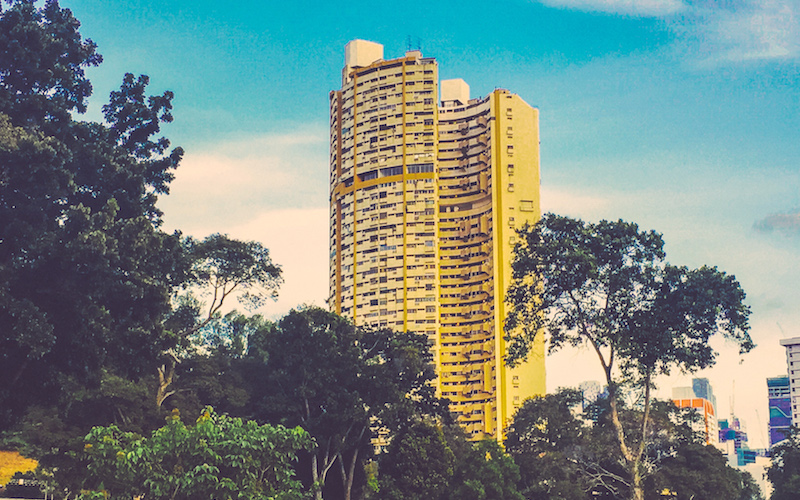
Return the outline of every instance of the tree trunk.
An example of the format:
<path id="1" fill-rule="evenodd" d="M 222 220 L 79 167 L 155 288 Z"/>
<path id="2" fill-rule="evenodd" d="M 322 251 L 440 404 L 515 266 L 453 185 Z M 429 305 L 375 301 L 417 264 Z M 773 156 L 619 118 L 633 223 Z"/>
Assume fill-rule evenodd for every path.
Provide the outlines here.
<path id="1" fill-rule="evenodd" d="M 357 463 L 359 452 L 358 448 L 356 448 L 347 466 L 347 470 L 345 467 L 345 462 L 342 454 L 339 454 L 339 461 L 340 475 L 342 480 L 344 496 L 344 500 L 351 500 L 353 483 L 354 483 L 354 477 L 355 467 Z"/>
<path id="2" fill-rule="evenodd" d="M 356 446 L 346 471 L 343 454 L 339 452 L 340 467 L 340 471 L 342 478 L 342 482 L 344 490 L 345 500 L 351 500 L 351 493 L 353 484 L 356 465 L 358 461 L 359 451 L 359 447 L 366 431 L 369 425 L 363 425 L 357 438 L 355 441 Z"/>
<path id="3" fill-rule="evenodd" d="M 318 460 L 316 452 L 312 452 L 311 463 L 312 481 L 315 489 L 314 494 L 316 500 L 323 500 L 322 486 L 319 482 L 319 477 L 317 465 L 318 465 Z"/>
<path id="4" fill-rule="evenodd" d="M 641 469 L 641 461 L 645 448 L 645 444 L 650 405 L 650 377 L 649 373 L 645 378 L 645 401 L 641 427 L 640 428 L 641 435 L 638 449 L 634 453 L 629 449 L 626 443 L 624 429 L 619 417 L 616 387 L 609 384 L 609 402 L 612 422 L 615 429 L 620 450 L 629 474 L 631 478 L 631 493 L 630 498 L 633 500 L 644 500 Z"/>
<path id="5" fill-rule="evenodd" d="M 616 432 L 617 439 L 621 454 L 628 472 L 631 478 L 631 493 L 630 498 L 633 500 L 644 500 L 639 467 L 640 463 L 640 456 L 632 454 L 626 443 L 624 429 L 619 417 L 616 386 L 612 384 L 609 375 L 607 381 L 609 389 L 609 403 L 612 423 Z"/>
<path id="6" fill-rule="evenodd" d="M 633 466 L 632 477 L 632 500 L 644 500 L 644 496 L 643 491 L 641 474 L 639 468 L 639 460 L 637 460 L 631 465 Z"/>
<path id="7" fill-rule="evenodd" d="M 167 398 L 176 392 L 169 389 L 173 382 L 176 364 L 176 360 L 174 356 L 170 356 L 169 360 L 157 369 L 158 375 L 158 384 L 156 392 L 156 407 L 161 408 L 162 404 Z"/>

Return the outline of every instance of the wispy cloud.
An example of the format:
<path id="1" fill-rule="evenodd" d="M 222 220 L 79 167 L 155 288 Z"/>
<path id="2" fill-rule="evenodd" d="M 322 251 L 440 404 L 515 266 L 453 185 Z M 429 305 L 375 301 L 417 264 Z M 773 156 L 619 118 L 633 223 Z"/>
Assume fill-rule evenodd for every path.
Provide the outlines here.
<path id="1" fill-rule="evenodd" d="M 317 126 L 278 134 L 245 137 L 216 144 L 204 151 L 189 152 L 178 170 L 169 195 L 158 203 L 165 214 L 166 225 L 192 234 L 206 227 L 220 227 L 244 223 L 256 217 L 261 211 L 282 208 L 298 208 L 324 205 L 327 198 L 327 170 L 328 140 L 327 131 Z"/>
<path id="2" fill-rule="evenodd" d="M 327 206 L 314 208 L 289 208 L 260 211 L 250 221 L 228 227 L 226 232 L 231 236 L 239 239 L 260 241 L 269 249 L 272 260 L 282 267 L 284 282 L 280 290 L 277 302 L 267 303 L 259 312 L 272 318 L 285 314 L 291 309 L 304 304 L 310 304 L 325 307 L 328 288 L 328 240 L 329 214 Z"/>
<path id="3" fill-rule="evenodd" d="M 662 19 L 667 28 L 676 35 L 675 46 L 681 57 L 688 59 L 699 66 L 717 66 L 726 64 L 793 59 L 800 57 L 800 2 L 796 0 L 587 0 L 538 0 L 543 4 L 551 7 L 624 16 Z"/>
<path id="4" fill-rule="evenodd" d="M 800 56 L 800 31 L 798 5 L 797 0 L 743 0 L 738 2 L 724 3 L 696 3 L 682 15 L 668 20 L 668 25 L 678 36 L 678 42 L 686 52 L 692 52 L 700 64 L 716 66 L 722 64 L 794 59 Z"/>
<path id="5" fill-rule="evenodd" d="M 685 9 L 686 5 L 680 0 L 541 0 L 542 4 L 553 7 L 592 12 L 599 12 L 640 17 L 661 17 L 677 13 Z"/>
<path id="6" fill-rule="evenodd" d="M 759 232 L 764 233 L 771 233 L 775 232 L 795 236 L 800 236 L 800 208 L 790 212 L 770 215 L 758 221 L 754 224 L 754 228 Z"/>
<path id="7" fill-rule="evenodd" d="M 172 183 L 170 195 L 159 201 L 159 205 L 164 212 L 165 230 L 180 229 L 185 234 L 201 238 L 213 233 L 223 233 L 237 239 L 260 242 L 269 249 L 272 260 L 282 267 L 284 280 L 277 302 L 268 303 L 258 312 L 274 318 L 303 303 L 325 306 L 328 282 L 328 210 L 327 203 L 328 135 L 323 125 L 306 127 L 281 133 L 243 137 L 214 144 L 203 151 L 187 154 Z M 232 302 L 230 308 L 239 307 Z"/>
<path id="8" fill-rule="evenodd" d="M 543 186 L 540 193 L 542 213 L 548 212 L 580 218 L 586 218 L 591 219 L 599 213 L 604 213 L 611 204 L 609 199 L 593 194 L 588 194 L 580 193 L 574 190 L 562 189 Z"/>

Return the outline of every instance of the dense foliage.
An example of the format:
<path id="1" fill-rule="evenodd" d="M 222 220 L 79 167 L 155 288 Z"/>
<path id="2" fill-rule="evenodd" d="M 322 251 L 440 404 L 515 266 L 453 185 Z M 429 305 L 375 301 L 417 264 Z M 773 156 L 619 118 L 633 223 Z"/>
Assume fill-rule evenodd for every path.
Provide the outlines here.
<path id="1" fill-rule="evenodd" d="M 300 428 L 288 429 L 281 426 L 262 425 L 217 414 L 207 407 L 193 426 L 183 425 L 176 411 L 168 418 L 166 425 L 154 431 L 148 439 L 132 433 L 120 431 L 116 426 L 94 428 L 87 436 L 81 460 L 87 469 L 79 488 L 81 499 L 103 498 L 187 499 L 244 498 L 270 500 L 289 500 L 306 498 L 305 489 L 295 477 L 293 465 L 299 451 L 313 449 L 313 441 L 306 431 Z"/>
<path id="2" fill-rule="evenodd" d="M 256 418 L 292 425 L 300 425 L 314 436 L 319 445 L 310 458 L 310 475 L 313 482 L 328 485 L 330 472 L 337 474 L 345 498 L 350 498 L 356 476 L 363 468 L 363 461 L 372 455 L 371 439 L 380 431 L 386 433 L 399 430 L 415 415 L 432 414 L 447 416 L 447 408 L 435 398 L 433 387 L 428 383 L 434 376 L 428 351 L 427 338 L 423 335 L 354 326 L 346 319 L 322 309 L 312 307 L 292 311 L 271 328 L 263 330 L 251 339 L 265 355 L 263 367 L 257 370 L 260 385 L 252 387 L 253 413 Z"/>
<path id="3" fill-rule="evenodd" d="M 0 15 L 0 325 L 0 431 L 37 407 L 51 407 L 56 401 L 67 407 L 75 391 L 98 387 L 106 373 L 132 379 L 154 371 L 158 354 L 169 347 L 172 341 L 162 322 L 170 311 L 170 296 L 174 287 L 182 282 L 187 266 L 180 236 L 159 231 L 160 213 L 155 206 L 156 195 L 165 192 L 181 157 L 180 147 L 169 151 L 169 140 L 152 137 L 159 132 L 159 123 L 171 121 L 171 93 L 147 98 L 144 93 L 147 79 L 127 76 L 104 110 L 106 124 L 76 121 L 71 113 L 84 111 L 91 88 L 83 69 L 101 62 L 93 43 L 80 37 L 77 20 L 54 0 L 37 9 L 32 1 L 18 0 Z"/>
<path id="4" fill-rule="evenodd" d="M 610 409 L 607 399 L 603 398 L 587 407 L 586 413 L 581 413 L 581 405 L 585 403 L 579 393 L 573 390 L 562 390 L 557 393 L 526 401 L 515 416 L 507 435 L 506 448 L 519 466 L 522 478 L 521 490 L 526 499 L 544 500 L 617 499 L 629 495 L 632 481 L 630 473 L 624 466 L 619 448 L 613 436 Z M 760 499 L 760 492 L 750 476 L 728 466 L 726 458 L 715 447 L 705 445 L 704 436 L 694 431 L 692 425 L 699 416 L 693 409 L 678 409 L 671 402 L 655 401 L 648 417 L 648 433 L 642 467 L 647 471 L 642 487 L 644 499 L 657 500 L 667 493 L 677 499 Z M 626 429 L 640 426 L 642 409 L 622 406 L 619 416 Z"/>
<path id="5" fill-rule="evenodd" d="M 512 307 L 505 325 L 509 349 L 507 361 L 511 366 L 525 359 L 536 336 L 547 334 L 551 352 L 566 345 L 588 345 L 596 355 L 605 375 L 608 391 L 612 434 L 616 436 L 622 460 L 631 478 L 630 498 L 642 500 L 643 460 L 646 451 L 652 383 L 655 377 L 676 370 L 691 372 L 713 365 L 716 353 L 707 341 L 718 332 L 738 344 L 743 354 L 754 347 L 748 332 L 749 308 L 743 303 L 745 295 L 736 279 L 710 267 L 691 269 L 671 265 L 665 261 L 664 243 L 660 235 L 652 231 L 642 231 L 633 223 L 603 221 L 593 224 L 547 213 L 537 224 L 521 228 L 522 243 L 516 246 L 512 282 L 507 299 Z M 626 429 L 620 419 L 618 390 L 622 381 L 634 384 L 642 392 L 643 408 L 639 425 Z"/>
<path id="6" fill-rule="evenodd" d="M 525 498 L 519 492 L 517 487 L 520 478 L 519 469 L 512 459 L 495 440 L 488 439 L 474 443 L 467 441 L 465 433 L 457 424 L 443 426 L 427 421 L 417 421 L 394 437 L 386 453 L 379 457 L 379 478 L 378 491 L 374 498 L 387 499 L 461 500 L 521 500 Z"/>

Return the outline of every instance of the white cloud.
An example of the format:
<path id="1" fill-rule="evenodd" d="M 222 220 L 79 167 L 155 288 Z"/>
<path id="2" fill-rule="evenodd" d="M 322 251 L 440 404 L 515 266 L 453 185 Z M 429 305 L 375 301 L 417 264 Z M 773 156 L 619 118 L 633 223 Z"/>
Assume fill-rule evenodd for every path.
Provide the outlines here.
<path id="1" fill-rule="evenodd" d="M 685 9 L 686 5 L 681 0 L 541 0 L 541 3 L 551 7 L 564 8 L 583 11 L 608 13 L 639 17 L 661 17 L 677 13 Z"/>
<path id="2" fill-rule="evenodd" d="M 549 212 L 584 219 L 593 218 L 599 213 L 604 213 L 610 204 L 609 199 L 600 196 L 587 194 L 579 192 L 542 186 L 540 191 L 541 207 L 543 213 Z"/>
<path id="3" fill-rule="evenodd" d="M 269 249 L 272 260 L 282 267 L 284 280 L 277 302 L 269 303 L 257 312 L 275 318 L 302 304 L 325 306 L 328 286 L 328 218 L 327 195 L 328 147 L 327 130 L 320 127 L 308 127 L 284 133 L 240 138 L 216 144 L 204 151 L 187 154 L 172 183 L 170 195 L 159 201 L 159 207 L 164 210 L 165 230 L 179 229 L 185 234 L 200 238 L 216 233 L 226 234 L 237 239 L 260 242 Z M 232 302 L 228 307 L 242 309 Z"/>
<path id="4" fill-rule="evenodd" d="M 756 1 L 746 0 L 731 8 L 721 8 L 715 4 L 695 5 L 682 17 L 669 20 L 668 25 L 679 37 L 679 46 L 696 61 L 703 65 L 715 66 L 728 63 L 743 63 L 763 61 L 793 59 L 800 56 L 800 27 L 798 23 L 798 2 L 794 0 L 762 0 Z"/>
<path id="5" fill-rule="evenodd" d="M 165 213 L 166 226 L 193 234 L 207 227 L 217 227 L 223 233 L 225 227 L 251 220 L 263 210 L 324 204 L 327 197 L 327 159 L 328 149 L 327 130 L 310 127 L 285 133 L 241 138 L 220 143 L 204 151 L 189 152 L 185 157 L 170 188 L 170 195 L 159 201 L 159 206 Z"/>
<path id="6" fill-rule="evenodd" d="M 329 213 L 327 207 L 280 209 L 262 212 L 247 222 L 229 228 L 228 235 L 239 239 L 259 241 L 269 249 L 272 260 L 282 267 L 284 282 L 279 293 L 279 298 L 276 302 L 265 305 L 259 312 L 270 317 L 279 316 L 300 305 L 309 304 L 325 307 L 328 288 L 328 223 Z"/>
<path id="7" fill-rule="evenodd" d="M 797 0 L 744 0 L 721 2 L 714 0 L 538 0 L 543 4 L 551 7 L 636 17 L 649 17 L 662 19 L 669 30 L 676 34 L 675 47 L 682 58 L 702 67 L 711 67 L 725 64 L 794 59 L 800 56 L 800 14 Z"/>

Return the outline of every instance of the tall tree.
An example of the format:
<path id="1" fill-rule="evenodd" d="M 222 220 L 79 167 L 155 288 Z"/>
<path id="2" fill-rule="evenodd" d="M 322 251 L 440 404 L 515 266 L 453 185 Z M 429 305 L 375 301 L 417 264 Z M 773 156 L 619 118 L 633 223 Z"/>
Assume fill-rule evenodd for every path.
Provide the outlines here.
<path id="1" fill-rule="evenodd" d="M 0 113 L 8 116 L 20 126 L 52 124 L 56 125 L 70 121 L 70 112 L 75 111 L 81 113 L 86 110 L 86 99 L 91 95 L 92 87 L 84 72 L 84 68 L 101 64 L 102 58 L 96 51 L 96 45 L 90 40 L 84 40 L 78 30 L 80 24 L 68 9 L 61 9 L 57 1 L 49 0 L 42 9 L 36 8 L 34 0 L 5 1 L 12 6 L 0 16 Z M 4 8 L 0 1 L 0 12 Z"/>
<path id="2" fill-rule="evenodd" d="M 408 421 L 407 414 L 446 411 L 446 407 L 437 404 L 428 381 L 433 378 L 426 336 L 355 327 L 347 320 L 323 309 L 311 307 L 292 311 L 275 325 L 250 338 L 252 355 L 266 359 L 259 386 L 253 387 L 251 396 L 254 407 L 254 416 L 261 420 L 301 426 L 308 430 L 319 444 L 310 457 L 310 474 L 312 481 L 320 486 L 316 498 L 323 498 L 323 488 L 330 485 L 329 474 L 338 472 L 345 498 L 350 498 L 356 473 L 363 468 L 363 461 L 372 455 L 371 440 L 379 425 L 391 430 Z"/>
<path id="3" fill-rule="evenodd" d="M 660 494 L 667 490 L 676 500 L 714 500 L 722 498 L 737 499 L 741 498 L 745 477 L 738 471 L 728 466 L 726 457 L 714 447 L 698 443 L 683 443 L 674 454 L 664 459 L 652 475 L 647 478 L 646 499 L 651 500 L 659 500 L 664 497 Z"/>
<path id="4" fill-rule="evenodd" d="M 190 292 L 180 296 L 176 306 L 165 323 L 175 343 L 162 354 L 162 364 L 157 368 L 158 378 L 155 401 L 157 407 L 161 407 L 165 400 L 177 392 L 173 385 L 176 366 L 181 360 L 181 353 L 191 352 L 194 336 L 218 319 L 224 304 L 234 299 L 249 309 L 261 306 L 266 300 L 276 298 L 278 288 L 282 282 L 280 267 L 272 262 L 268 250 L 261 243 L 253 241 L 246 242 L 232 239 L 225 235 L 213 234 L 201 240 L 190 238 L 184 240 L 188 270 L 182 286 Z"/>
<path id="5" fill-rule="evenodd" d="M 571 410 L 583 401 L 580 392 L 566 389 L 540 398 L 529 398 L 516 413 L 507 431 L 505 446 L 520 468 L 522 491 L 526 498 L 533 500 L 568 500 L 585 498 L 592 485 L 592 481 L 584 475 L 581 463 L 589 431 L 581 420 Z"/>
<path id="6" fill-rule="evenodd" d="M 520 481 L 520 470 L 512 457 L 505 452 L 495 439 L 485 439 L 476 443 L 471 443 L 466 449 L 466 453 L 460 454 L 453 450 L 456 457 L 454 474 L 451 480 L 446 497 L 451 500 L 521 500 L 525 498 L 519 491 L 517 486 Z"/>
<path id="7" fill-rule="evenodd" d="M 116 423 L 126 430 L 144 431 L 153 427 L 161 404 L 177 390 L 173 384 L 175 364 L 191 347 L 192 336 L 214 319 L 234 297 L 252 306 L 273 297 L 280 283 L 280 270 L 260 243 L 236 241 L 220 234 L 197 240 L 163 232 L 157 198 L 165 193 L 184 152 L 159 135 L 163 124 L 172 121 L 172 92 L 148 96 L 148 77 L 128 74 L 103 108 L 104 123 L 78 121 L 75 114 L 84 112 L 92 89 L 84 70 L 102 62 L 94 43 L 81 37 L 78 20 L 54 0 L 37 7 L 35 0 L 0 0 L 0 326 L 0 433 L 13 428 L 39 451 L 62 448 L 86 433 L 90 425 Z M 150 408 L 141 407 L 141 393 L 150 392 Z M 187 291 L 197 292 L 199 300 L 188 296 Z"/>
<path id="8" fill-rule="evenodd" d="M 633 223 L 601 221 L 595 225 L 547 213 L 536 225 L 524 227 L 520 232 L 522 242 L 516 248 L 512 283 L 508 295 L 511 310 L 505 326 L 509 349 L 506 362 L 513 365 L 525 359 L 536 336 L 547 333 L 551 352 L 567 345 L 589 345 L 596 355 L 605 376 L 609 392 L 610 418 L 623 461 L 631 479 L 631 499 L 643 500 L 643 459 L 647 444 L 647 430 L 654 377 L 676 370 L 691 372 L 711 366 L 717 354 L 708 343 L 710 336 L 720 333 L 738 344 L 743 354 L 754 347 L 748 332 L 749 308 L 743 303 L 745 295 L 735 278 L 710 267 L 690 269 L 665 263 L 662 236 L 652 231 L 640 231 Z M 618 388 L 623 380 L 631 380 L 642 392 L 643 410 L 637 430 L 628 433 L 620 420 Z"/>
<path id="9" fill-rule="evenodd" d="M 388 500 L 439 500 L 445 498 L 455 471 L 455 456 L 445 439 L 440 427 L 431 423 L 421 421 L 415 423 L 394 437 L 386 454 L 379 463 L 380 497 Z"/>
<path id="10" fill-rule="evenodd" d="M 158 230 L 160 212 L 155 207 L 156 195 L 167 192 L 167 184 L 182 155 L 180 148 L 170 150 L 166 138 L 153 139 L 162 122 L 170 121 L 171 93 L 145 98 L 146 78 L 126 77 L 120 92 L 113 93 L 104 124 L 75 121 L 70 113 L 83 111 L 92 88 L 83 70 L 102 61 L 92 42 L 81 37 L 77 20 L 54 0 L 37 9 L 32 0 L 16 0 L 0 14 L 0 325 L 0 429 L 16 423 L 32 405 L 70 402 L 68 387 L 97 386 L 106 372 L 132 379 L 154 370 L 159 354 L 172 343 L 162 324 L 169 312 L 171 290 L 185 278 L 185 253 L 179 237 Z"/>

